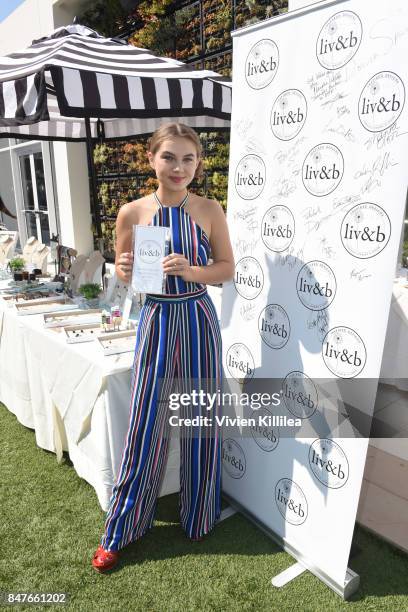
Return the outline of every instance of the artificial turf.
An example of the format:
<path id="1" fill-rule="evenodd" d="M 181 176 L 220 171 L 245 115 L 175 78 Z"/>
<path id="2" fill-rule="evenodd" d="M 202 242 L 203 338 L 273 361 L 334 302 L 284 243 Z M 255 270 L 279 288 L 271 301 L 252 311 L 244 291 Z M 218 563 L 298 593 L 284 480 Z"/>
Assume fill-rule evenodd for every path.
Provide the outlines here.
<path id="1" fill-rule="evenodd" d="M 350 567 L 360 575 L 361 586 L 350 602 L 345 602 L 308 571 L 280 590 L 272 587 L 269 579 L 294 563 L 292 557 L 282 551 L 258 529 L 242 516 L 236 515 L 219 524 L 202 542 L 189 542 L 179 525 L 177 495 L 160 498 L 154 527 L 144 538 L 122 550 L 119 568 L 107 575 L 96 574 L 89 562 L 99 542 L 104 520 L 104 514 L 90 485 L 78 477 L 68 458 L 57 464 L 55 455 L 36 447 L 34 432 L 22 426 L 6 408 L 0 404 L 0 429 L 1 433 L 0 460 L 1 471 L 0 488 L 1 511 L 0 518 L 0 591 L 56 593 L 68 592 L 70 601 L 65 605 L 16 605 L 14 609 L 23 610 L 68 609 L 89 612 L 96 610 L 113 612 L 141 611 L 145 612 L 234 611 L 288 611 L 323 612 L 347 610 L 408 612 L 408 556 L 358 527 L 355 534 L 355 542 L 360 551 L 350 562 Z"/>

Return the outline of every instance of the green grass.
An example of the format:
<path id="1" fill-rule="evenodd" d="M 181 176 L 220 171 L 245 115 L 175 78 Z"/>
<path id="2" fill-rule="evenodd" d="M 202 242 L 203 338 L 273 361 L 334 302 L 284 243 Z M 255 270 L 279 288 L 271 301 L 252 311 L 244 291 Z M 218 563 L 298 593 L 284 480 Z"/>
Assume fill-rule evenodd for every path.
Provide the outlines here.
<path id="1" fill-rule="evenodd" d="M 71 596 L 68 606 L 14 606 L 17 610 L 65 609 L 87 611 L 146 611 L 162 612 L 217 611 L 293 611 L 320 612 L 348 610 L 375 611 L 408 611 L 408 556 L 358 527 L 354 541 L 362 550 L 349 564 L 361 577 L 361 588 L 350 602 L 345 603 L 319 580 L 307 572 L 282 589 L 273 589 L 269 579 L 292 564 L 294 559 L 282 551 L 242 516 L 236 515 L 223 522 L 202 542 L 194 543 L 187 540 L 178 523 L 178 498 L 174 495 L 160 499 L 154 529 L 140 541 L 123 550 L 120 568 L 108 575 L 98 575 L 91 567 L 90 560 L 99 540 L 105 519 L 92 487 L 79 478 L 67 458 L 58 466 L 55 455 L 36 447 L 34 432 L 24 427 L 0 404 L 1 464 L 0 495 L 1 502 L 0 525 L 0 591 L 68 592 Z"/>

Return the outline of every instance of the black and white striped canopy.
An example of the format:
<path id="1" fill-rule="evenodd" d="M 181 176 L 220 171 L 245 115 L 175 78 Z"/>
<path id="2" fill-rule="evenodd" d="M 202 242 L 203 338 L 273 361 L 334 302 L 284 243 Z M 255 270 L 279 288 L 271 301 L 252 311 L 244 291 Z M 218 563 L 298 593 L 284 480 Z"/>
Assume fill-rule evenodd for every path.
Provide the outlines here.
<path id="1" fill-rule="evenodd" d="M 105 138 L 120 138 L 153 132 L 163 121 L 175 118 L 195 128 L 217 129 L 229 126 L 231 107 L 231 84 L 226 78 L 207 70 L 196 70 L 174 59 L 154 56 L 149 51 L 125 44 L 121 41 L 105 38 L 89 28 L 77 24 L 56 29 L 49 37 L 35 41 L 27 49 L 0 58 L 0 137 L 11 136 L 21 138 L 56 140 L 86 140 L 83 118 L 91 118 L 92 137 L 97 135 L 97 119 L 102 119 Z"/>

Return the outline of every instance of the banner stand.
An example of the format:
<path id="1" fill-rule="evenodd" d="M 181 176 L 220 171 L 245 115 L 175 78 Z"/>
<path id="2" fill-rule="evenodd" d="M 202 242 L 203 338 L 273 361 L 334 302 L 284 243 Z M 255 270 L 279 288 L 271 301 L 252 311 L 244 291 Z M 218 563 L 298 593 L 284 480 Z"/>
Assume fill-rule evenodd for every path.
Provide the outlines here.
<path id="1" fill-rule="evenodd" d="M 264 525 L 250 512 L 233 499 L 223 492 L 223 499 L 229 503 L 232 509 L 240 513 L 253 523 L 271 539 L 286 552 L 292 556 L 298 562 L 277 576 L 272 579 L 272 585 L 276 587 L 275 581 L 285 573 L 290 571 L 293 575 L 284 582 L 278 580 L 279 586 L 282 586 L 302 573 L 307 569 L 326 584 L 330 588 L 345 600 L 347 600 L 358 590 L 360 582 L 360 576 L 348 567 L 347 570 L 344 584 L 337 583 L 319 568 L 308 563 L 306 558 L 298 551 L 270 529 Z M 298 571 L 301 567 L 303 571 Z"/>
<path id="2" fill-rule="evenodd" d="M 238 385 L 249 380 L 261 386 L 260 380 L 282 381 L 278 402 L 258 413 L 261 396 L 239 391 L 234 408 L 236 420 L 224 423 L 230 428 L 222 444 L 223 477 L 222 489 L 230 504 L 345 600 L 359 587 L 359 577 L 348 567 L 369 438 L 354 431 L 353 416 L 368 425 L 372 417 L 381 363 L 405 206 L 407 183 L 406 155 L 408 128 L 408 35 L 408 6 L 405 0 L 328 0 L 233 31 L 233 89 L 227 217 L 235 261 L 234 280 L 223 285 L 221 316 L 224 368 Z M 274 415 L 299 419 L 293 436 L 285 428 L 286 419 L 274 421 Z M 331 388 L 322 391 L 317 381 L 325 378 Z M 241 418 L 250 404 L 252 420 Z M 343 410 L 344 403 L 354 407 L 350 414 Z"/>

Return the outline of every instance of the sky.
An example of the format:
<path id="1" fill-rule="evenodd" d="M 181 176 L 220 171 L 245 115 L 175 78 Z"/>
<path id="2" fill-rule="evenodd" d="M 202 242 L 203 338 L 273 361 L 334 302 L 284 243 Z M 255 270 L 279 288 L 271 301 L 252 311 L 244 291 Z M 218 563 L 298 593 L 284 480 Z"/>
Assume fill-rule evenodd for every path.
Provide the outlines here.
<path id="1" fill-rule="evenodd" d="M 14 9 L 24 2 L 24 0 L 0 0 L 0 22 L 4 20 L 8 15 L 14 11 Z"/>

